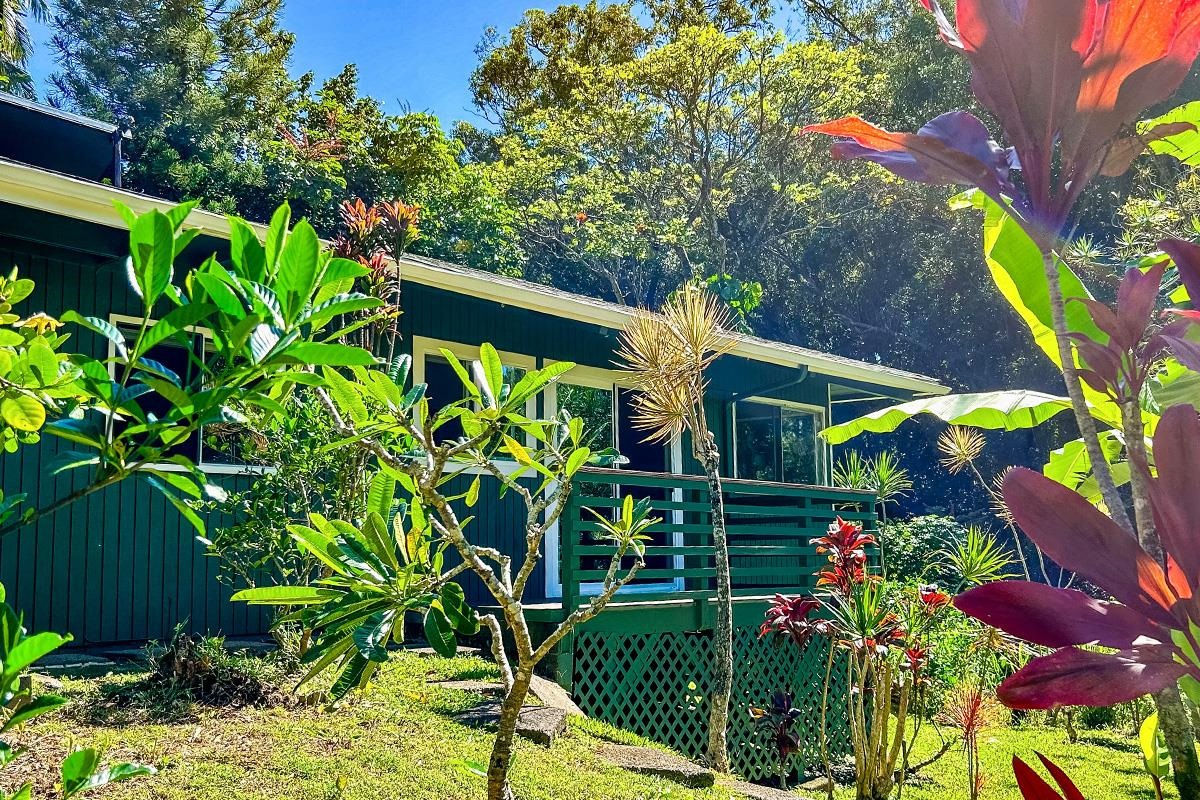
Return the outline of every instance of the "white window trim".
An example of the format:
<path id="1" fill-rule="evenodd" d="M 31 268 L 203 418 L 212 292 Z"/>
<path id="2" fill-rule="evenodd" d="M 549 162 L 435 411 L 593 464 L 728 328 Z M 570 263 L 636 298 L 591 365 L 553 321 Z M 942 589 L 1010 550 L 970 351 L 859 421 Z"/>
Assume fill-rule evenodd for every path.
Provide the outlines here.
<path id="1" fill-rule="evenodd" d="M 739 403 L 747 402 L 784 408 L 814 414 L 817 418 L 814 434 L 818 448 L 817 485 L 828 485 L 829 479 L 830 448 L 818 434 L 828 425 L 828 409 L 819 405 L 755 396 L 749 396 L 735 400 L 730 406 L 731 414 L 731 437 L 733 445 L 733 470 L 735 478 L 741 478 L 738 474 L 738 462 L 737 409 Z"/>
<path id="2" fill-rule="evenodd" d="M 242 475 L 261 475 L 275 472 L 277 468 L 263 465 L 210 463 L 200 460 L 194 463 L 198 469 L 207 474 Z M 143 317 L 114 313 L 109 313 L 108 321 L 120 330 L 132 327 L 137 328 L 143 324 Z M 174 463 L 169 462 L 147 465 L 153 469 L 165 472 L 185 472 L 186 468 Z M 108 370 L 111 378 L 116 381 L 115 366 L 111 359 L 116 357 L 116 344 L 108 340 L 107 347 L 109 361 Z M 205 339 L 211 341 L 213 337 L 211 329 L 200 326 L 190 326 L 186 329 L 191 333 L 198 334 Z M 147 320 L 147 324 L 154 324 L 159 320 L 152 317 Z M 203 437 L 203 425 L 198 434 Z M 199 453 L 203 456 L 203 445 Z"/>
<path id="3" fill-rule="evenodd" d="M 613 399 L 613 431 L 615 448 L 620 451 L 617 389 L 629 389 L 629 376 L 622 371 L 577 365 L 551 385 L 546 393 L 547 417 L 552 418 L 558 414 L 557 387 L 560 383 L 611 391 Z M 560 552 L 560 524 L 556 521 L 546 533 L 544 541 L 546 559 L 545 580 L 545 593 L 549 600 L 563 597 Z M 677 578 L 669 582 L 628 585 L 617 592 L 619 596 L 676 591 L 684 591 L 685 584 L 684 578 Z M 683 457 L 680 437 L 674 437 L 670 444 L 669 455 L 671 474 L 682 474 Z M 593 596 L 600 593 L 601 584 L 593 582 L 580 585 L 582 596 Z M 683 546 L 683 534 L 678 531 L 672 535 L 671 546 Z M 681 570 L 684 566 L 683 555 L 672 556 L 674 568 Z M 682 501 L 682 487 L 672 490 L 672 501 Z M 682 524 L 682 511 L 671 511 L 674 524 Z"/>

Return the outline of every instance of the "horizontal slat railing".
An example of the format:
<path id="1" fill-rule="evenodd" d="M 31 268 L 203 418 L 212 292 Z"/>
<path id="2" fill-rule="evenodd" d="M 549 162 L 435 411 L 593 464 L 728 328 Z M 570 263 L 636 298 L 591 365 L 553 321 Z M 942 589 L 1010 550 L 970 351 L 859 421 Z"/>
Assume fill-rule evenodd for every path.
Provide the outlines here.
<path id="1" fill-rule="evenodd" d="M 584 509 L 604 515 L 615 515 L 626 496 L 651 498 L 653 515 L 662 520 L 647 530 L 655 538 L 646 548 L 647 563 L 628 590 L 630 601 L 713 597 L 715 593 L 715 559 L 708 485 L 703 477 L 616 470 L 585 469 L 577 476 L 576 487 L 560 520 L 560 562 L 565 606 L 574 607 L 598 590 L 616 547 L 598 537 L 605 527 Z M 862 522 L 867 529 L 875 527 L 874 496 L 866 492 L 818 486 L 726 479 L 722 483 L 734 596 L 809 592 L 814 586 L 814 574 L 823 561 L 811 543 L 837 517 Z M 634 559 L 628 556 L 622 566 L 630 566 Z"/>

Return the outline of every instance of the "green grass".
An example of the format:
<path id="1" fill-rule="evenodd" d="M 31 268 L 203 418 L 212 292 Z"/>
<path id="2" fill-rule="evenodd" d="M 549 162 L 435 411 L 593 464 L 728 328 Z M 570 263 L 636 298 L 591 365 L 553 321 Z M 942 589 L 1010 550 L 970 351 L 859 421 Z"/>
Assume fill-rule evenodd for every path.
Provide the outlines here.
<path id="1" fill-rule="evenodd" d="M 1012 728 L 1004 725 L 981 733 L 981 756 L 984 775 L 983 800 L 1021 800 L 1010 765 L 1015 754 L 1046 775 L 1035 755 L 1039 751 L 1063 768 L 1088 800 L 1155 800 L 1150 778 L 1142 771 L 1140 755 L 1133 737 L 1123 729 L 1080 730 L 1078 743 L 1071 744 L 1064 729 L 1035 726 Z M 903 800 L 968 800 L 965 754 L 957 745 L 938 761 L 921 772 L 918 779 L 904 789 Z M 919 761 L 938 749 L 941 740 L 930 726 L 925 726 L 915 749 L 912 761 Z M 838 800 L 853 799 L 853 791 L 838 792 Z M 1176 797 L 1173 786 L 1164 786 L 1167 799 Z"/>
<path id="2" fill-rule="evenodd" d="M 136 682 L 140 675 L 66 682 L 73 706 L 22 731 L 15 742 L 33 748 L 4 771 L 0 786 L 10 790 L 21 780 L 33 779 L 40 790 L 34 796 L 51 796 L 56 764 L 71 746 L 101 746 L 112 760 L 141 760 L 159 768 L 159 775 L 113 786 L 94 793 L 105 800 L 262 800 L 284 798 L 367 800 L 456 800 L 483 796 L 484 780 L 477 770 L 486 763 L 492 736 L 454 723 L 450 716 L 473 705 L 478 699 L 467 693 L 428 685 L 429 680 L 493 677 L 494 667 L 478 658 L 440 659 L 403 653 L 396 656 L 371 691 L 353 698 L 334 714 L 306 706 L 230 710 L 193 708 L 182 715 L 135 708 L 114 709 L 107 717 L 92 702 L 107 684 Z M 593 720 L 573 721 L 567 734 L 548 750 L 520 740 L 511 780 L 523 800 L 729 800 L 729 790 L 692 791 L 663 780 L 644 778 L 608 765 L 593 753 L 605 741 L 644 745 L 646 740 Z M 1019 800 L 1009 764 L 1014 753 L 1033 763 L 1037 750 L 1053 758 L 1073 775 L 1088 800 L 1150 800 L 1154 797 L 1131 738 L 1116 731 L 1081 731 L 1081 742 L 1071 746 L 1062 730 L 1035 727 L 1015 729 L 1003 727 L 984 733 L 985 800 Z M 902 794 L 908 800 L 967 800 L 963 753 L 954 748 Z M 918 745 L 917 760 L 936 746 L 937 738 L 928 726 Z M 852 792 L 839 791 L 838 800 L 852 797 Z"/>
<path id="3" fill-rule="evenodd" d="M 106 800 L 262 800 L 280 798 L 367 800 L 453 800 L 483 796 L 485 781 L 476 771 L 486 764 L 492 736 L 456 723 L 449 716 L 473 706 L 478 699 L 465 692 L 430 686 L 427 681 L 495 676 L 493 665 L 475 658 L 441 659 L 401 653 L 396 656 L 371 691 L 354 697 L 335 713 L 307 707 L 226 710 L 196 709 L 184 718 L 166 722 L 132 721 L 128 708 L 109 721 L 98 721 L 83 708 L 105 682 L 136 680 L 138 676 L 67 682 L 65 689 L 78 707 L 28 727 L 17 739 L 22 744 L 35 744 L 35 752 L 5 770 L 3 784 L 10 789 L 15 781 L 33 778 L 48 797 L 54 780 L 50 770 L 73 740 L 76 746 L 95 745 L 105 748 L 109 760 L 141 760 L 160 768 L 156 776 L 106 788 L 95 795 Z M 728 790 L 691 791 L 668 781 L 641 777 L 604 763 L 593 752 L 605 740 L 642 745 L 642 739 L 592 720 L 575 724 L 548 750 L 520 740 L 511 778 L 521 800 L 591 800 L 637 798 L 648 800 L 729 800 Z"/>

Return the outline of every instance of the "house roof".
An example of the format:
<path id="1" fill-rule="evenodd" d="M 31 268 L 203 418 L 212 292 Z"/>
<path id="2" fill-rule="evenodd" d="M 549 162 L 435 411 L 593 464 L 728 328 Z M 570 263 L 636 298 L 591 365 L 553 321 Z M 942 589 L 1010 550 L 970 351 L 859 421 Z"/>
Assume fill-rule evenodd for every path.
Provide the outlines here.
<path id="1" fill-rule="evenodd" d="M 0 155 L 37 167 L 78 176 L 90 180 L 115 179 L 119 162 L 116 157 L 119 135 L 118 126 L 0 92 Z"/>
<path id="2" fill-rule="evenodd" d="M 622 328 L 635 312 L 632 308 L 543 285 L 415 255 L 405 255 L 400 264 L 403 280 L 547 314 L 611 328 Z M 112 204 L 118 200 L 139 213 L 172 206 L 170 202 L 14 162 L 0 159 L 0 201 L 123 230 L 125 223 Z M 812 373 L 919 394 L 946 394 L 950 389 L 932 377 L 743 334 L 732 334 L 732 354 L 752 360 L 788 367 L 805 367 Z M 228 238 L 230 227 L 224 216 L 197 208 L 184 224 L 216 238 Z M 255 226 L 263 234 L 266 226 Z"/>

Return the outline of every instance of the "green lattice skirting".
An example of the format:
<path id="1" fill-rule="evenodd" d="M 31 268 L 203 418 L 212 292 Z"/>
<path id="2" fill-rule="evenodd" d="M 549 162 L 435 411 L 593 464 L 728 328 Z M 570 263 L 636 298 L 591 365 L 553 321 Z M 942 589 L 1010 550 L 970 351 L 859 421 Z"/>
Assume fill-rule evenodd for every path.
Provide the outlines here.
<path id="1" fill-rule="evenodd" d="M 694 759 L 703 756 L 707 739 L 708 700 L 711 666 L 711 632 L 624 633 L 582 630 L 575 641 L 574 698 L 585 713 L 669 746 Z M 794 758 L 794 773 L 821 770 L 820 741 L 821 697 L 829 645 L 816 639 L 802 651 L 789 643 L 779 647 L 757 637 L 757 629 L 745 627 L 734 631 L 734 680 L 728 740 L 733 771 L 748 779 L 759 780 L 777 775 L 776 760 L 769 733 L 755 728 L 748 710 L 751 705 L 768 706 L 775 690 L 792 691 L 795 706 L 805 712 L 798 724 L 802 749 Z M 844 689 L 844 669 L 835 663 L 827 716 L 830 752 L 835 758 L 850 751 Z"/>

